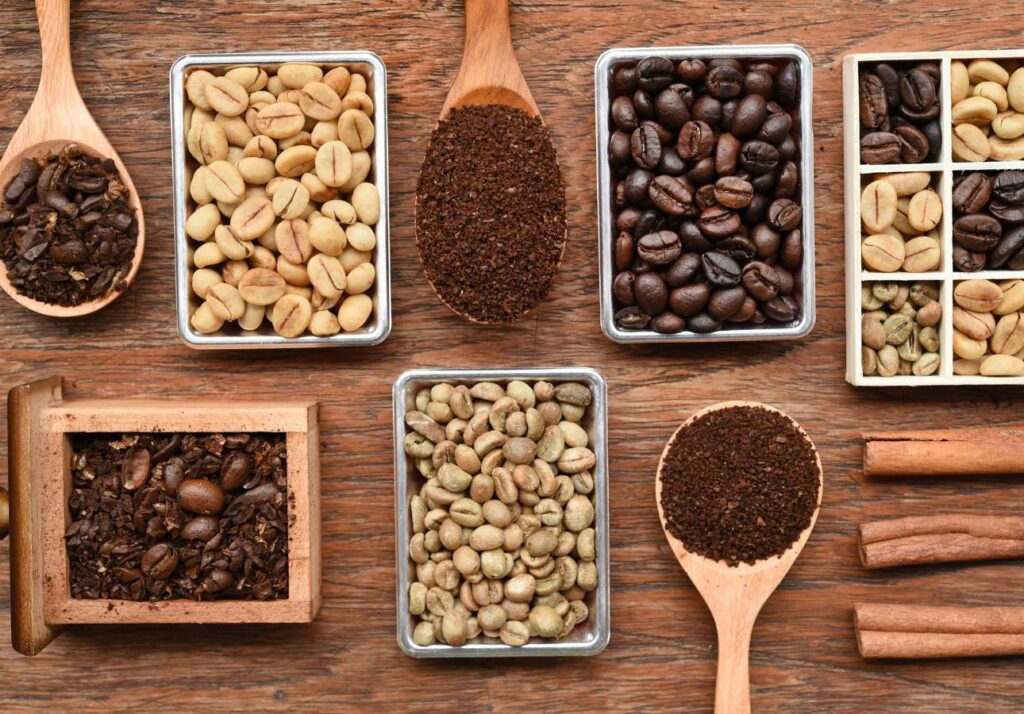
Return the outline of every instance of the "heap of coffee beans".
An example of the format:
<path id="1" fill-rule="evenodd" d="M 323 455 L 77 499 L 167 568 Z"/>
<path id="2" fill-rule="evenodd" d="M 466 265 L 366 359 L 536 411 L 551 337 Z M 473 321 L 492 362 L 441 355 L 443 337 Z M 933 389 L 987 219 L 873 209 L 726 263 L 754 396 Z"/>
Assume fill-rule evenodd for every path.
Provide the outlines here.
<path id="1" fill-rule="evenodd" d="M 308 333 L 321 337 L 359 330 L 371 319 L 375 304 L 369 292 L 377 279 L 373 259 L 377 239 L 374 228 L 380 217 L 380 195 L 370 176 L 373 166 L 370 148 L 375 139 L 374 104 L 367 92 L 367 79 L 356 69 L 287 62 L 276 69 L 241 65 L 216 75 L 201 69 L 190 72 L 185 87 L 189 101 L 187 123 L 187 149 L 195 161 L 190 186 L 192 202 L 184 230 L 193 241 L 191 289 L 200 301 L 191 314 L 190 325 L 203 335 L 219 331 L 226 323 L 236 323 L 244 331 L 256 331 L 267 321 L 277 334 L 293 339 Z"/>
<path id="2" fill-rule="evenodd" d="M 543 121 L 518 109 L 500 105 L 476 105 L 454 110 L 438 124 L 431 136 L 417 186 L 416 211 L 416 241 L 423 270 L 439 299 L 454 312 L 472 321 L 485 324 L 509 323 L 520 319 L 546 298 L 559 268 L 565 244 L 566 224 L 565 187 L 553 145 Z"/>
<path id="3" fill-rule="evenodd" d="M 571 382 L 557 384 L 512 380 L 505 387 L 493 382 L 461 384 L 440 383 L 415 395 L 415 409 L 407 412 L 404 449 L 426 480 L 409 502 L 412 534 L 408 549 L 416 575 L 409 589 L 409 612 L 418 619 L 412 637 L 417 645 L 428 646 L 439 642 L 457 646 L 482 637 L 520 647 L 535 637 L 562 639 L 590 617 L 586 596 L 598 587 L 593 470 L 598 462 L 584 425 L 593 395 L 587 385 Z"/>
<path id="4" fill-rule="evenodd" d="M 919 282 L 864 282 L 861 288 L 861 303 L 862 367 L 864 376 L 892 377 L 899 375 L 929 376 L 935 374 L 941 365 L 939 332 L 942 310 L 937 283 Z"/>
<path id="5" fill-rule="evenodd" d="M 940 66 L 938 62 L 924 62 L 907 65 L 884 63 L 862 65 L 859 83 L 860 143 L 861 163 L 868 164 L 917 163 L 938 161 L 941 147 L 940 102 Z"/>
<path id="6" fill-rule="evenodd" d="M 939 269 L 941 261 L 941 237 L 942 201 L 935 187 L 932 175 L 924 171 L 875 175 L 862 191 L 860 208 L 864 236 L 861 246 L 862 262 L 870 271 L 893 272 L 900 271 L 918 273 Z"/>
<path id="7" fill-rule="evenodd" d="M 957 358 L 952 365 L 954 373 L 960 375 L 979 375 L 995 377 L 1024 375 L 1024 286 L 1024 281 L 1017 279 L 996 283 L 981 278 L 957 282 L 954 289 L 953 326 L 953 350 Z"/>
<path id="8" fill-rule="evenodd" d="M 681 541 L 688 551 L 735 566 L 742 562 L 750 564 L 786 552 L 809 526 L 818 503 L 821 475 L 814 446 L 806 435 L 786 416 L 763 407 L 741 406 L 710 411 L 678 431 L 663 455 L 661 470 L 661 505 L 669 532 Z"/>
<path id="9" fill-rule="evenodd" d="M 969 162 L 996 161 L 1018 161 L 1024 159 L 1024 69 L 1017 60 L 1000 60 L 976 59 L 967 63 L 957 60 L 951 61 L 951 116 L 953 125 L 951 141 L 953 155 L 957 160 Z"/>
<path id="10" fill-rule="evenodd" d="M 115 599 L 136 601 L 236 599 L 269 600 L 288 598 L 288 523 L 286 446 L 283 434 L 146 434 L 108 435 L 80 434 L 72 436 L 72 487 L 68 502 L 71 523 L 65 534 L 72 597 L 82 599 Z"/>
<path id="11" fill-rule="evenodd" d="M 5 187 L 0 211 L 0 254 L 12 286 L 21 294 L 41 302 L 65 306 L 73 306 L 125 290 L 136 251 L 139 227 L 130 196 L 113 161 L 87 153 L 75 144 L 68 144 L 57 153 L 36 159 L 23 159 L 18 174 Z"/>
<path id="12" fill-rule="evenodd" d="M 626 330 L 651 330 L 661 333 L 712 333 L 729 323 L 790 324 L 800 317 L 795 274 L 802 262 L 801 176 L 799 166 L 799 72 L 796 63 L 784 60 L 685 59 L 677 62 L 657 56 L 618 65 L 612 76 L 611 134 L 608 149 L 613 174 L 612 195 L 616 212 L 613 291 L 616 326 Z"/>
<path id="13" fill-rule="evenodd" d="M 954 183 L 952 198 L 955 220 L 953 226 L 953 257 L 954 269 L 960 272 L 974 272 L 986 269 L 1024 270 L 1024 170 L 1010 170 L 997 173 L 973 172 L 959 176 Z"/>

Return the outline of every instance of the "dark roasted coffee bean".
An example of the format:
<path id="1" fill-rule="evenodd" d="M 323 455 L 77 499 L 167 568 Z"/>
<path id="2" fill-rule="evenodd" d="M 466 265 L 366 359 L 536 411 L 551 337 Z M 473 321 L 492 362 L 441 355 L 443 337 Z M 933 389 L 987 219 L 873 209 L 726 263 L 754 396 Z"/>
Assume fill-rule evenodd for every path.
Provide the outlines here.
<path id="1" fill-rule="evenodd" d="M 750 205 L 740 211 L 742 220 L 745 225 L 755 225 L 765 220 L 769 203 L 767 198 L 763 195 L 755 194 L 752 199 Z"/>
<path id="2" fill-rule="evenodd" d="M 47 252 L 54 262 L 63 265 L 73 265 L 77 263 L 84 262 L 88 259 L 88 251 L 84 242 L 76 238 L 73 238 L 58 244 L 51 244 Z"/>
<path id="3" fill-rule="evenodd" d="M 634 239 L 630 233 L 622 231 L 616 239 L 614 247 L 614 265 L 617 270 L 625 270 L 632 262 L 634 258 Z"/>
<path id="4" fill-rule="evenodd" d="M 795 198 L 799 185 L 799 169 L 796 163 L 792 161 L 785 161 L 778 175 L 775 190 L 775 196 L 779 198 Z"/>
<path id="5" fill-rule="evenodd" d="M 779 254 L 779 261 L 782 266 L 795 270 L 799 267 L 803 257 L 802 234 L 801 230 L 794 230 L 785 234 L 782 239 L 782 245 Z"/>
<path id="6" fill-rule="evenodd" d="M 776 147 L 766 142 L 758 140 L 752 140 L 743 144 L 740 153 L 740 163 L 744 169 L 753 174 L 764 174 L 776 169 L 779 163 L 779 152 Z"/>
<path id="7" fill-rule="evenodd" d="M 774 91 L 774 79 L 772 75 L 764 69 L 756 68 L 750 68 L 744 79 L 744 85 L 747 92 L 751 95 L 758 95 L 766 99 L 772 98 Z"/>
<path id="8" fill-rule="evenodd" d="M 880 77 L 876 74 L 869 72 L 864 72 L 860 78 L 859 89 L 860 93 L 859 97 L 860 119 L 861 124 L 870 129 L 880 129 L 888 119 L 888 105 L 885 87 Z"/>
<path id="9" fill-rule="evenodd" d="M 701 212 L 710 207 L 718 205 L 718 202 L 715 197 L 715 189 L 713 184 L 705 184 L 698 189 L 695 195 L 694 200 L 693 207 L 696 212 Z"/>
<path id="10" fill-rule="evenodd" d="M 687 212 L 693 203 L 694 197 L 685 183 L 677 177 L 663 175 L 655 178 L 649 186 L 649 195 L 653 204 L 664 213 L 674 216 L 681 216 Z"/>
<path id="11" fill-rule="evenodd" d="M 642 213 L 638 222 L 634 230 L 634 236 L 642 237 L 642 236 L 659 231 L 666 226 L 667 222 L 665 216 L 655 209 L 650 209 Z"/>
<path id="12" fill-rule="evenodd" d="M 755 252 L 757 257 L 763 259 L 771 258 L 777 254 L 781 242 L 781 238 L 779 233 L 765 223 L 757 223 L 751 231 L 750 239 L 755 247 Z"/>
<path id="13" fill-rule="evenodd" d="M 924 123 L 919 127 L 929 141 L 929 153 L 925 160 L 929 161 L 938 161 L 941 145 L 941 126 L 938 120 L 935 120 Z"/>
<path id="14" fill-rule="evenodd" d="M 922 113 L 938 103 L 936 80 L 921 69 L 915 68 L 905 73 L 900 80 L 900 95 L 902 107 L 910 110 L 916 114 Z"/>
<path id="15" fill-rule="evenodd" d="M 792 128 L 792 119 L 789 114 L 781 113 L 778 113 L 767 116 L 758 134 L 758 138 L 768 142 L 776 146 L 789 136 Z"/>
<path id="16" fill-rule="evenodd" d="M 698 253 L 702 253 L 711 249 L 712 245 L 697 225 L 697 224 L 691 221 L 687 221 L 680 224 L 678 231 L 680 242 L 684 250 Z"/>
<path id="17" fill-rule="evenodd" d="M 151 464 L 151 455 L 148 450 L 137 445 L 127 451 L 124 458 L 122 472 L 122 487 L 126 490 L 133 491 L 139 489 L 149 481 Z"/>
<path id="18" fill-rule="evenodd" d="M 763 262 L 751 262 L 744 267 L 742 275 L 742 283 L 745 289 L 756 299 L 763 302 L 772 300 L 779 295 L 779 279 L 777 273 L 771 266 Z"/>
<path id="19" fill-rule="evenodd" d="M 239 489 L 248 481 L 252 474 L 252 459 L 243 452 L 234 452 L 225 458 L 220 471 L 221 486 L 228 491 L 233 491 Z"/>
<path id="20" fill-rule="evenodd" d="M 187 521 L 182 527 L 180 537 L 184 540 L 199 540 L 205 543 L 212 539 L 219 531 L 219 522 L 217 518 L 210 516 L 197 516 Z"/>
<path id="21" fill-rule="evenodd" d="M 628 206 L 621 211 L 616 218 L 616 228 L 621 232 L 633 233 L 640 219 L 643 214 L 642 210 L 633 206 Z M 626 183 L 622 182 L 624 197 L 629 200 L 625 192 Z"/>
<path id="22" fill-rule="evenodd" d="M 643 169 L 653 169 L 657 167 L 661 158 L 661 143 L 656 130 L 651 124 L 644 123 L 632 132 L 631 139 L 631 155 L 636 165 Z"/>
<path id="23" fill-rule="evenodd" d="M 715 249 L 728 255 L 741 265 L 753 259 L 756 251 L 754 244 L 749 239 L 738 233 L 720 241 L 715 244 Z"/>
<path id="24" fill-rule="evenodd" d="M 1002 227 L 998 220 L 985 214 L 970 214 L 959 218 L 954 222 L 953 231 L 953 239 L 966 249 L 972 252 L 987 252 L 996 246 L 1002 235 Z"/>
<path id="25" fill-rule="evenodd" d="M 627 330 L 642 330 L 647 328 L 650 322 L 651 317 L 638 307 L 634 306 L 630 306 L 619 310 L 615 315 L 614 319 L 615 323 L 620 329 Z"/>
<path id="26" fill-rule="evenodd" d="M 685 320 L 671 312 L 665 311 L 653 319 L 650 324 L 651 329 L 661 334 L 675 334 L 684 330 L 686 326 Z"/>
<path id="27" fill-rule="evenodd" d="M 874 70 L 881 81 L 884 88 L 884 95 L 889 108 L 894 109 L 900 104 L 900 78 L 899 73 L 890 65 L 885 63 L 881 63 L 875 66 Z"/>
<path id="28" fill-rule="evenodd" d="M 1024 250 L 1024 226 L 1018 226 L 1003 233 L 1002 237 L 998 243 L 989 254 L 988 259 L 989 266 L 997 269 L 1002 268 L 1009 263 L 1019 254 Z M 1013 269 L 1020 269 L 1011 267 Z"/>
<path id="29" fill-rule="evenodd" d="M 718 99 L 706 94 L 697 97 L 691 110 L 691 116 L 693 120 L 702 121 L 713 127 L 719 127 L 722 117 L 722 103 Z"/>
<path id="30" fill-rule="evenodd" d="M 701 262 L 699 254 L 690 252 L 682 254 L 669 268 L 665 274 L 666 284 L 671 290 L 682 286 L 690 282 L 697 274 L 701 269 Z"/>
<path id="31" fill-rule="evenodd" d="M 715 145 L 714 133 L 709 125 L 701 121 L 689 121 L 681 126 L 676 146 L 676 150 L 682 159 L 689 161 L 698 160 L 709 156 Z"/>
<path id="32" fill-rule="evenodd" d="M 776 184 L 777 178 L 777 171 L 772 171 L 763 174 L 752 176 L 750 180 L 756 194 L 767 195 L 772 193 Z"/>
<path id="33" fill-rule="evenodd" d="M 716 177 L 716 159 L 709 156 L 700 160 L 693 164 L 686 177 L 697 186 L 712 183 Z"/>
<path id="34" fill-rule="evenodd" d="M 899 110 L 901 116 L 912 122 L 919 124 L 933 119 L 939 115 L 940 108 L 940 104 L 937 102 L 922 110 L 918 111 L 911 108 L 905 104 L 901 104 Z"/>
<path id="35" fill-rule="evenodd" d="M 173 547 L 166 543 L 161 543 L 153 546 L 146 551 L 141 560 L 141 570 L 145 576 L 159 580 L 167 579 L 173 574 L 179 563 L 179 558 Z"/>
<path id="36" fill-rule="evenodd" d="M 795 62 L 787 62 L 779 71 L 775 78 L 775 96 L 776 100 L 785 106 L 790 107 L 794 106 L 800 98 L 800 84 L 799 71 Z"/>
<path id="37" fill-rule="evenodd" d="M 724 238 L 733 234 L 741 227 L 741 220 L 739 215 L 723 206 L 713 206 L 703 211 L 698 219 L 697 224 L 700 230 L 704 235 L 713 240 Z"/>
<path id="38" fill-rule="evenodd" d="M 635 304 L 634 284 L 636 275 L 628 270 L 617 274 L 613 282 L 613 296 L 618 304 L 624 306 L 631 306 Z"/>
<path id="39" fill-rule="evenodd" d="M 722 107 L 722 115 L 719 128 L 723 132 L 731 132 L 733 123 L 738 105 L 738 101 L 734 99 L 723 102 Z"/>
<path id="40" fill-rule="evenodd" d="M 745 298 L 739 309 L 728 319 L 729 322 L 740 323 L 749 321 L 757 310 L 757 301 L 748 295 Z"/>
<path id="41" fill-rule="evenodd" d="M 962 177 L 955 183 L 952 194 L 952 202 L 954 209 L 957 213 L 977 213 L 983 210 L 989 202 L 992 194 L 992 182 L 988 175 L 982 172 L 972 172 Z"/>
<path id="42" fill-rule="evenodd" d="M 627 201 L 625 195 L 625 187 L 623 182 L 617 181 L 615 184 L 613 192 L 613 202 L 615 209 L 620 210 L 627 208 Z"/>
<path id="43" fill-rule="evenodd" d="M 712 96 L 721 99 L 729 99 L 739 96 L 743 89 L 743 75 L 734 66 L 714 66 L 708 72 L 705 79 L 707 90 Z"/>
<path id="44" fill-rule="evenodd" d="M 627 164 L 631 156 L 631 150 L 630 135 L 622 131 L 617 130 L 613 132 L 609 140 L 609 157 L 613 166 L 621 166 Z"/>
<path id="45" fill-rule="evenodd" d="M 638 120 L 650 120 L 654 119 L 654 102 L 652 96 L 643 90 L 639 88 L 633 95 L 632 100 L 632 104 Z"/>
<path id="46" fill-rule="evenodd" d="M 720 330 L 722 326 L 721 322 L 715 319 L 706 313 L 701 312 L 695 315 L 688 320 L 688 326 L 691 331 L 700 334 L 708 334 Z"/>
<path id="47" fill-rule="evenodd" d="M 674 144 L 676 137 L 675 133 L 655 121 L 646 120 L 641 122 L 640 126 L 648 125 L 654 129 L 658 137 L 659 141 L 663 144 Z"/>
<path id="48" fill-rule="evenodd" d="M 715 198 L 718 203 L 728 209 L 741 209 L 749 206 L 754 194 L 753 186 L 747 181 L 737 177 L 726 176 L 718 180 L 714 185 Z"/>
<path id="49" fill-rule="evenodd" d="M 793 160 L 797 157 L 798 149 L 796 142 L 792 136 L 787 136 L 783 141 L 778 144 L 778 148 L 780 160 Z"/>
<path id="50" fill-rule="evenodd" d="M 735 173 L 740 160 L 741 142 L 730 133 L 725 133 L 720 136 L 716 146 L 714 167 L 716 172 L 719 177 L 732 175 Z"/>
<path id="51" fill-rule="evenodd" d="M 690 83 L 695 83 L 704 78 L 707 71 L 706 63 L 701 59 L 695 58 L 681 60 L 676 67 L 676 73 L 679 78 L 685 82 Z"/>
<path id="52" fill-rule="evenodd" d="M 1009 204 L 1015 204 L 1024 203 L 1024 171 L 1020 170 L 1007 170 L 999 173 L 995 178 L 993 182 L 993 192 L 996 197 L 1002 201 Z"/>
<path id="53" fill-rule="evenodd" d="M 689 107 L 693 102 L 693 94 L 691 89 L 683 84 L 673 84 L 660 92 L 655 99 L 655 114 L 659 122 L 667 128 L 674 130 L 679 129 L 690 117 Z"/>
<path id="54" fill-rule="evenodd" d="M 916 66 L 916 68 L 922 71 L 930 77 L 934 83 L 939 84 L 941 77 L 941 72 L 939 63 L 934 61 L 927 61 L 923 62 L 919 62 Z"/>
<path id="55" fill-rule="evenodd" d="M 783 323 L 789 323 L 796 319 L 799 314 L 799 307 L 793 298 L 787 295 L 783 295 L 765 303 L 761 304 L 760 308 L 768 319 L 774 322 Z"/>
<path id="56" fill-rule="evenodd" d="M 801 206 L 789 199 L 781 198 L 772 202 L 768 209 L 768 219 L 771 226 L 780 231 L 790 231 L 800 226 L 802 221 L 802 211 Z"/>
<path id="57" fill-rule="evenodd" d="M 642 169 L 635 169 L 628 174 L 625 180 L 625 195 L 628 202 L 637 206 L 643 206 L 647 204 L 648 200 L 648 189 L 650 184 L 654 177 L 652 172 Z"/>
<path id="58" fill-rule="evenodd" d="M 612 120 L 618 130 L 628 133 L 630 133 L 636 129 L 638 125 L 638 119 L 632 102 L 629 97 L 623 96 L 619 96 L 613 100 L 611 107 L 611 112 Z"/>
<path id="59" fill-rule="evenodd" d="M 637 246 L 637 252 L 640 258 L 651 265 L 664 266 L 671 264 L 681 255 L 682 249 L 678 235 L 670 230 L 663 230 L 646 234 L 639 239 Z"/>
<path id="60" fill-rule="evenodd" d="M 757 94 L 749 94 L 738 103 L 732 125 L 732 133 L 739 138 L 746 138 L 754 135 L 761 129 L 767 115 L 765 98 Z"/>
<path id="61" fill-rule="evenodd" d="M 741 274 L 740 265 L 730 256 L 718 251 L 711 251 L 702 255 L 702 264 L 705 275 L 711 284 L 718 287 L 732 287 L 740 284 Z"/>
<path id="62" fill-rule="evenodd" d="M 743 287 L 736 287 L 717 290 L 712 293 L 708 301 L 707 312 L 713 318 L 720 321 L 728 320 L 740 309 L 747 297 L 746 292 Z"/>
<path id="63" fill-rule="evenodd" d="M 988 207 L 988 212 L 1004 223 L 1010 225 L 1015 225 L 1024 223 L 1024 203 L 1013 204 L 1009 204 L 996 200 L 992 200 Z"/>
<path id="64" fill-rule="evenodd" d="M 649 92 L 656 93 L 672 83 L 675 72 L 675 66 L 671 61 L 663 57 L 649 57 L 640 61 L 636 67 L 638 77 L 637 81 L 640 88 Z"/>
<path id="65" fill-rule="evenodd" d="M 1024 269 L 1024 251 L 1019 252 L 1010 259 L 1007 264 L 1008 269 L 1018 271 Z"/>
<path id="66" fill-rule="evenodd" d="M 671 291 L 669 298 L 669 304 L 672 311 L 681 317 L 688 318 L 704 310 L 710 298 L 711 290 L 707 283 L 697 283 L 679 287 Z"/>
<path id="67" fill-rule="evenodd" d="M 686 170 L 686 163 L 679 155 L 675 148 L 671 147 L 662 147 L 662 157 L 657 169 L 658 174 L 674 176 L 681 176 Z"/>
<path id="68" fill-rule="evenodd" d="M 900 157 L 904 163 L 919 163 L 925 160 L 930 152 L 930 146 L 927 136 L 915 126 L 908 124 L 904 124 L 894 128 L 893 133 L 901 140 L 901 150 Z"/>
<path id="69" fill-rule="evenodd" d="M 795 277 L 791 271 L 783 266 L 777 264 L 772 266 L 778 279 L 778 291 L 780 295 L 789 295 L 793 293 L 795 286 Z"/>
<path id="70" fill-rule="evenodd" d="M 903 149 L 902 141 L 896 134 L 882 131 L 869 133 L 862 138 L 860 144 L 862 162 L 866 164 L 885 164 L 895 162 L 900 156 Z"/>
<path id="71" fill-rule="evenodd" d="M 634 67 L 620 67 L 614 72 L 612 86 L 616 95 L 626 95 L 631 94 L 636 90 L 638 74 Z"/>
<path id="72" fill-rule="evenodd" d="M 185 510 L 194 513 L 205 515 L 216 515 L 220 513 L 223 507 L 224 499 L 223 491 L 219 485 L 207 479 L 187 479 L 180 484 L 177 491 L 178 505 Z"/>
<path id="73" fill-rule="evenodd" d="M 230 587 L 234 584 L 235 580 L 234 576 L 226 570 L 218 568 L 213 570 L 206 576 L 197 590 L 201 590 L 204 593 L 218 593 Z"/>
<path id="74" fill-rule="evenodd" d="M 954 270 L 967 273 L 980 271 L 985 268 L 987 255 L 984 253 L 973 253 L 958 245 L 954 245 L 952 255 Z"/>

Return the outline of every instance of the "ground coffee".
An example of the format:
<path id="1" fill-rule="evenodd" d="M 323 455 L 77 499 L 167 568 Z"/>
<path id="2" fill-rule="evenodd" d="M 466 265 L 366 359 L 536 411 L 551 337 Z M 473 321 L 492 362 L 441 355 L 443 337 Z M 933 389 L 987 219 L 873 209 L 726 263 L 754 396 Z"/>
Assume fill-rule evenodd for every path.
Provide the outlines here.
<path id="1" fill-rule="evenodd" d="M 72 598 L 153 601 L 185 598 L 198 600 L 221 599 L 268 600 L 288 598 L 288 513 L 285 439 L 282 434 L 160 434 L 104 435 L 86 434 L 73 436 L 72 489 L 68 502 L 72 522 L 65 534 Z"/>
<path id="2" fill-rule="evenodd" d="M 709 412 L 678 433 L 663 460 L 661 504 L 670 530 L 690 551 L 734 566 L 741 562 L 751 563 L 785 552 L 809 525 L 817 505 L 820 477 L 813 443 L 784 415 L 761 407 L 735 407 Z"/>
<path id="3" fill-rule="evenodd" d="M 126 188 L 113 161 L 85 153 L 76 144 L 68 144 L 57 154 L 38 159 L 23 159 L 19 172 L 5 188 L 0 209 L 0 257 L 7 268 L 9 281 L 20 294 L 45 303 L 72 306 L 124 290 L 135 254 L 138 235 L 138 222 Z"/>
<path id="4" fill-rule="evenodd" d="M 547 296 L 561 260 L 565 241 L 566 221 L 565 188 L 552 143 L 541 120 L 522 111 L 499 105 L 482 105 L 456 109 L 434 130 L 424 161 L 417 189 L 417 244 L 425 274 L 441 300 L 455 312 L 480 323 L 502 323 L 518 320 Z"/>

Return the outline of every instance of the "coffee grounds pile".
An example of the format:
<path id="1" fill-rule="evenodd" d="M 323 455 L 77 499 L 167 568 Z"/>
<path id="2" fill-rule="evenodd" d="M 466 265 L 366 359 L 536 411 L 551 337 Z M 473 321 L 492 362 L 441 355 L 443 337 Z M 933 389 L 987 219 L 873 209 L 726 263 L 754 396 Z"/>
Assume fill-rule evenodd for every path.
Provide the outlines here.
<path id="1" fill-rule="evenodd" d="M 785 552 L 809 525 L 817 504 L 819 473 L 813 445 L 786 416 L 760 407 L 737 407 L 709 412 L 679 433 L 663 461 L 661 504 L 670 531 L 689 551 L 736 566 L 741 562 L 750 564 Z"/>
<path id="2" fill-rule="evenodd" d="M 207 600 L 272 600 L 288 598 L 288 513 L 286 443 L 282 434 L 77 434 L 72 437 L 72 488 L 67 504 L 72 521 L 65 534 L 71 594 L 73 598 L 154 601 L 178 599 Z"/>
<path id="3" fill-rule="evenodd" d="M 19 293 L 40 302 L 65 306 L 75 306 L 125 289 L 135 254 L 139 230 L 138 221 L 127 190 L 113 161 L 87 154 L 74 144 L 69 144 L 58 153 L 44 158 L 23 160 L 18 173 L 5 187 L 0 208 L 0 258 L 5 264 L 10 282 Z"/>
<path id="4" fill-rule="evenodd" d="M 541 120 L 522 111 L 499 105 L 479 105 L 454 110 L 433 132 L 417 186 L 417 244 L 426 276 L 443 302 L 454 311 L 480 323 L 505 323 L 518 320 L 547 296 L 559 266 L 564 247 L 566 226 L 565 187 L 551 140 Z"/>

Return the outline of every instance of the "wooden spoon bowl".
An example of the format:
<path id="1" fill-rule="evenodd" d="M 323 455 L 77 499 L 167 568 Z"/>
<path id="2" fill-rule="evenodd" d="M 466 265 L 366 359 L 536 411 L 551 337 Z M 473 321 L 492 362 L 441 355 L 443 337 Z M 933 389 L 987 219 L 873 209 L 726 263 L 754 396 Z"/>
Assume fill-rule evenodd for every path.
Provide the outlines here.
<path id="1" fill-rule="evenodd" d="M 512 44 L 508 0 L 465 0 L 466 32 L 461 64 L 441 110 L 439 121 L 448 118 L 453 109 L 476 105 L 501 105 L 521 110 L 532 117 L 542 118 L 515 56 Z M 430 285 L 440 302 L 467 321 L 484 325 L 499 325 L 508 323 L 482 321 L 448 303 L 433 284 Z M 564 240 L 555 273 L 560 270 L 565 248 Z M 512 321 L 519 321 L 535 309 L 535 305 L 517 317 Z"/>
<path id="2" fill-rule="evenodd" d="M 70 0 L 36 0 L 36 8 L 40 29 L 42 52 L 42 69 L 39 86 L 32 104 L 0 159 L 0 192 L 4 189 L 18 172 L 22 159 L 43 156 L 57 152 L 69 143 L 76 143 L 86 152 L 113 160 L 125 186 L 138 223 L 138 235 L 134 259 L 124 282 L 130 284 L 138 271 L 144 251 L 145 228 L 141 204 L 136 190 L 122 161 L 89 112 L 75 84 L 70 57 L 69 35 L 70 21 Z M 72 306 L 45 303 L 20 294 L 10 282 L 5 265 L 0 260 L 0 287 L 18 303 L 40 314 L 57 317 L 78 317 L 98 311 L 120 296 L 123 291 L 113 291 L 102 297 Z"/>
<path id="3" fill-rule="evenodd" d="M 816 451 L 819 484 L 816 507 L 809 524 L 796 541 L 783 553 L 750 565 L 745 563 L 733 566 L 688 551 L 683 543 L 669 531 L 661 500 L 663 466 L 667 455 L 679 434 L 701 417 L 713 411 L 737 407 L 759 407 L 787 416 L 773 407 L 754 402 L 730 401 L 712 405 L 697 412 L 680 426 L 666 445 L 658 465 L 655 494 L 661 524 L 668 542 L 679 563 L 704 599 L 715 620 L 718 636 L 719 652 L 715 709 L 718 714 L 735 714 L 750 711 L 749 676 L 749 648 L 753 626 L 763 605 L 785 576 L 804 547 L 814 527 L 820 509 L 823 485 L 821 461 Z M 796 422 L 790 421 L 806 438 L 806 434 Z"/>

